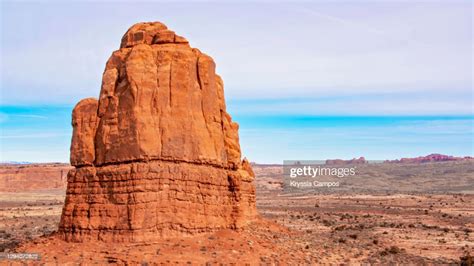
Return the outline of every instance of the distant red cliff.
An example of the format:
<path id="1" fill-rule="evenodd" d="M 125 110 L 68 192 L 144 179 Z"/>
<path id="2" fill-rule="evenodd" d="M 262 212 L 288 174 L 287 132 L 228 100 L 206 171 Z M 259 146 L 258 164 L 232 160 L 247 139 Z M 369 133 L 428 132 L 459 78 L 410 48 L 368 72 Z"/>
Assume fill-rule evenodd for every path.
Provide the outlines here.
<path id="1" fill-rule="evenodd" d="M 326 165 L 336 165 L 353 164 L 366 164 L 367 162 L 367 160 L 363 157 L 359 157 L 358 159 L 354 158 L 350 160 L 334 159 L 330 159 L 326 160 Z"/>
<path id="2" fill-rule="evenodd" d="M 43 164 L 27 164 L 23 165 L 17 164 L 0 164 L 0 192 L 15 192 L 34 191 L 54 189 L 65 189 L 67 184 L 67 173 L 72 168 L 69 164 L 53 163 L 45 163 Z"/>
<path id="3" fill-rule="evenodd" d="M 473 157 L 468 156 L 462 157 L 458 157 L 440 154 L 428 154 L 430 155 L 416 157 L 414 158 L 403 158 L 395 160 L 387 160 L 384 162 L 391 163 L 421 163 L 434 162 L 455 161 L 459 161 L 470 160 L 474 159 Z"/>

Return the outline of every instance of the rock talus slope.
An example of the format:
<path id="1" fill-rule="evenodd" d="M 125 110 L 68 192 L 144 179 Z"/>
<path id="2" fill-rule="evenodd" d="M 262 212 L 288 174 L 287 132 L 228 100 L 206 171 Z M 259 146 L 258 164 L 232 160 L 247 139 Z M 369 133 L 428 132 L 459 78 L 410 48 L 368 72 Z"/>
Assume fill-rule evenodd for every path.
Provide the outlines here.
<path id="1" fill-rule="evenodd" d="M 191 47 L 186 39 L 177 35 L 159 22 L 134 24 L 123 36 L 120 49 L 112 54 L 105 67 L 99 100 L 90 98 L 80 101 L 73 110 L 73 134 L 71 146 L 71 163 L 75 168 L 69 172 L 66 200 L 59 227 L 59 234 L 68 241 L 98 240 L 107 241 L 144 241 L 156 238 L 176 236 L 225 229 L 235 229 L 243 227 L 256 217 L 254 175 L 248 160 L 241 160 L 238 132 L 238 126 L 226 111 L 222 80 L 215 72 L 215 64 L 212 58 Z"/>

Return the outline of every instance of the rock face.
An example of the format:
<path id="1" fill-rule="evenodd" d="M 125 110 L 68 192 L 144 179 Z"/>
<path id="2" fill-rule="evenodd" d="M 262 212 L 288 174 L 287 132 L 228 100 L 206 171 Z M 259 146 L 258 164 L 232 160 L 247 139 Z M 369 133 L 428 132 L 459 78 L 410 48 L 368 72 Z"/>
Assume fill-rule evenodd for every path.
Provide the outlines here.
<path id="1" fill-rule="evenodd" d="M 67 182 L 67 173 L 71 168 L 69 164 L 53 163 L 46 164 L 0 164 L 0 192 L 28 192 L 50 190 L 62 191 L 66 188 Z"/>
<path id="2" fill-rule="evenodd" d="M 245 158 L 242 162 L 237 126 L 226 111 L 222 80 L 215 72 L 215 64 L 212 58 L 189 46 L 187 40 L 177 35 L 160 22 L 134 24 L 123 36 L 120 49 L 113 52 L 105 67 L 99 101 L 91 98 L 80 101 L 74 109 L 72 118 L 73 132 L 71 147 L 71 163 L 75 168 L 68 173 L 68 184 L 66 200 L 59 227 L 59 234 L 69 241 L 97 240 L 108 241 L 144 241 L 158 238 L 198 233 L 227 228 L 236 229 L 246 225 L 256 216 L 254 178 L 252 168 Z"/>

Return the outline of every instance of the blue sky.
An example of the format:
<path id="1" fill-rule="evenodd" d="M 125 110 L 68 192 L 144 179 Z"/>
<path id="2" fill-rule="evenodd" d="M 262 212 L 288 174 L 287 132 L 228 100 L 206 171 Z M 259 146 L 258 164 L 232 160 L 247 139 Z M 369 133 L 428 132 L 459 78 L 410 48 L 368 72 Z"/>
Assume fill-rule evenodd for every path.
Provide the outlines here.
<path id="1" fill-rule="evenodd" d="M 258 162 L 278 162 L 284 159 L 312 159 L 366 157 L 373 159 L 395 158 L 437 152 L 458 155 L 473 155 L 472 28 L 473 7 L 471 1 L 350 1 L 280 2 L 276 3 L 254 2 L 181 2 L 101 3 L 81 2 L 68 3 L 52 2 L 1 2 L 1 93 L 0 97 L 1 161 L 67 161 L 70 136 L 70 112 L 73 105 L 82 98 L 98 96 L 104 64 L 113 50 L 118 49 L 121 37 L 129 26 L 139 21 L 162 21 L 179 34 L 187 37 L 191 45 L 212 56 L 217 64 L 217 71 L 224 79 L 229 111 L 241 125 L 241 141 L 246 157 Z"/>

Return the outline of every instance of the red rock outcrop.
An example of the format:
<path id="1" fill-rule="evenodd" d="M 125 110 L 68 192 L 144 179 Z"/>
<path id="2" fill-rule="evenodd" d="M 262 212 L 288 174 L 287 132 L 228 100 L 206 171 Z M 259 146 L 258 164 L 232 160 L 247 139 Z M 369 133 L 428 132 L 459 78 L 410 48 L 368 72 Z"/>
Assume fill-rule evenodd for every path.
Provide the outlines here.
<path id="1" fill-rule="evenodd" d="M 463 157 L 457 157 L 448 155 L 438 154 L 428 154 L 430 155 L 416 157 L 414 158 L 403 158 L 395 160 L 387 160 L 384 162 L 391 163 L 421 163 L 434 162 L 455 161 L 459 161 L 472 160 L 473 158 L 469 156 Z"/>
<path id="2" fill-rule="evenodd" d="M 67 173 L 71 168 L 69 164 L 55 163 L 48 163 L 44 164 L 0 164 L 0 192 L 20 192 L 43 191 L 48 191 L 53 190 L 62 191 L 66 188 L 67 182 Z"/>
<path id="3" fill-rule="evenodd" d="M 135 24 L 124 34 L 119 50 L 113 52 L 105 67 L 99 100 L 89 98 L 79 102 L 74 109 L 72 123 L 71 164 L 76 167 L 68 173 L 68 184 L 66 200 L 59 227 L 59 234 L 69 241 L 80 241 L 94 239 L 105 241 L 142 241 L 165 237 L 211 231 L 228 228 L 234 229 L 243 227 L 256 216 L 254 174 L 247 160 L 241 160 L 238 132 L 238 126 L 226 111 L 222 80 L 215 72 L 215 64 L 212 58 L 189 45 L 186 39 L 177 35 L 159 22 Z"/>
<path id="4" fill-rule="evenodd" d="M 351 164 L 349 165 L 356 164 L 364 164 L 368 163 L 365 157 L 359 157 L 358 159 L 354 158 L 350 160 L 334 159 L 330 159 L 326 160 L 325 164 L 328 165 L 344 165 Z"/>

